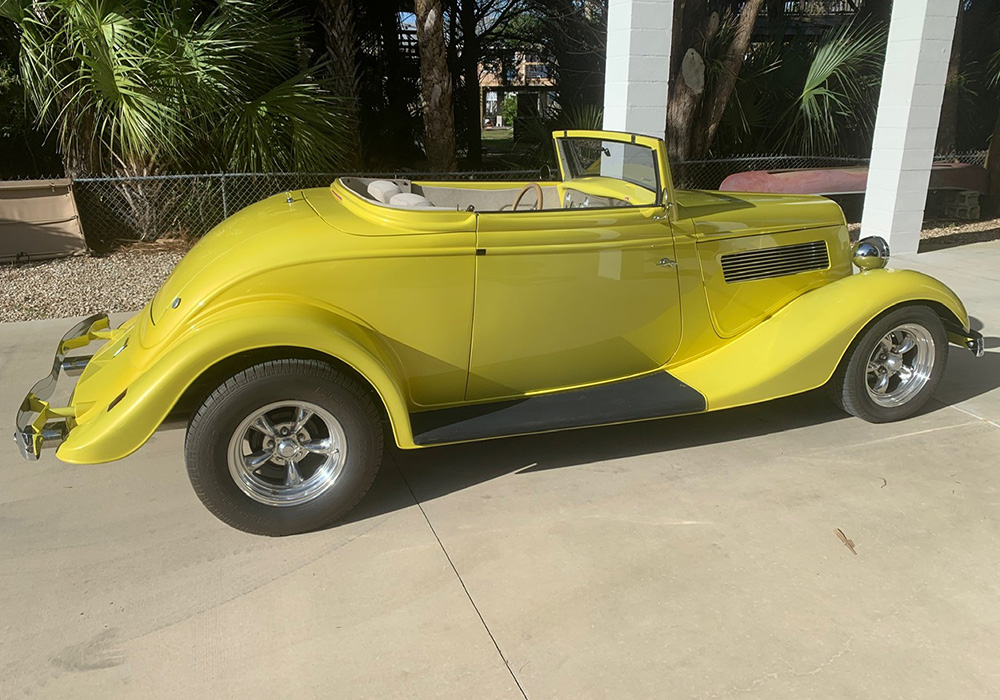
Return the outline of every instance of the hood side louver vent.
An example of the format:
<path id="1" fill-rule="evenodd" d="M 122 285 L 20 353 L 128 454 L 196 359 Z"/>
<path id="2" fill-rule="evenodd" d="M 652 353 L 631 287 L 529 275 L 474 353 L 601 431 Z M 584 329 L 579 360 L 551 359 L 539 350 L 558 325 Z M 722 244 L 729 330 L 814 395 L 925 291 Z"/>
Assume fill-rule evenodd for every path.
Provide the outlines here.
<path id="1" fill-rule="evenodd" d="M 767 248 L 728 254 L 721 256 L 721 260 L 725 281 L 731 283 L 772 278 L 828 268 L 830 264 L 828 252 L 825 240 Z"/>

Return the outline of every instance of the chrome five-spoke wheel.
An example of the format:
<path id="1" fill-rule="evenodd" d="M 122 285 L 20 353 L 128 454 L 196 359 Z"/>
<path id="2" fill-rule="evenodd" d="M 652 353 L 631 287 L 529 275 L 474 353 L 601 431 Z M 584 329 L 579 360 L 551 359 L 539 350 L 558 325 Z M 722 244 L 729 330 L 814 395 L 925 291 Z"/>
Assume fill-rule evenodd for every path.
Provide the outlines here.
<path id="1" fill-rule="evenodd" d="M 935 358 L 935 342 L 930 330 L 918 324 L 909 323 L 901 325 L 886 333 L 876 345 L 869 358 L 867 366 L 867 382 L 869 397 L 880 406 L 890 407 L 904 404 L 924 388 L 931 376 Z"/>
<path id="2" fill-rule="evenodd" d="M 246 532 L 275 536 L 307 532 L 331 525 L 351 510 L 366 493 L 378 472 L 383 446 L 381 415 L 374 393 L 354 378 L 322 361 L 296 358 L 262 361 L 232 375 L 207 397 L 190 422 L 185 443 L 185 455 L 189 477 L 198 497 L 218 519 Z"/>
<path id="3" fill-rule="evenodd" d="M 852 344 L 830 381 L 829 387 L 832 398 L 847 412 L 871 422 L 886 422 L 903 419 L 916 413 L 929 399 L 943 373 L 947 357 L 947 338 L 942 321 L 935 311 L 925 306 L 904 306 L 890 311 L 869 325 Z"/>
<path id="4" fill-rule="evenodd" d="M 347 440 L 341 423 L 328 411 L 315 404 L 302 401 L 287 401 L 268 404 L 246 417 L 235 430 L 230 441 L 228 463 L 233 479 L 245 494 L 258 502 L 274 506 L 290 506 L 307 502 L 320 495 L 334 484 L 341 473 L 346 456 Z"/>

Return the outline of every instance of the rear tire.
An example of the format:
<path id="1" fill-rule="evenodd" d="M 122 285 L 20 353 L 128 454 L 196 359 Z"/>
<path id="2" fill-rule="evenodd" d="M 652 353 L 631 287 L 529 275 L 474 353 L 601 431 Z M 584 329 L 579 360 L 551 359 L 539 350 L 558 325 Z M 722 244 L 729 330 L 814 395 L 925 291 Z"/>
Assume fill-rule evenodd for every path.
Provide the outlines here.
<path id="1" fill-rule="evenodd" d="M 253 534 L 280 536 L 321 529 L 344 517 L 361 499 L 372 485 L 381 461 L 383 442 L 380 414 L 370 393 L 351 377 L 320 361 L 290 359 L 264 362 L 241 371 L 218 387 L 204 402 L 190 422 L 185 440 L 185 456 L 189 477 L 196 494 L 211 513 L 230 526 Z"/>
<path id="2" fill-rule="evenodd" d="M 847 412 L 869 422 L 880 423 L 902 420 L 915 414 L 927 403 L 941 379 L 947 362 L 948 340 L 942 323 L 935 311 L 923 306 L 907 306 L 891 311 L 867 328 L 851 346 L 828 385 L 833 400 Z"/>

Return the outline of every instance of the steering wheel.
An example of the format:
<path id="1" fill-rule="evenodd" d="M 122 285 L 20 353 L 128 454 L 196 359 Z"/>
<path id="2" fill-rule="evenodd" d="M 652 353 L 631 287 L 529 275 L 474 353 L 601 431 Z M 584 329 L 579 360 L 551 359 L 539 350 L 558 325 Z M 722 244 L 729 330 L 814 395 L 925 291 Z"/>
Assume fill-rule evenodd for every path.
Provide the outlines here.
<path id="1" fill-rule="evenodd" d="M 524 195 L 530 190 L 534 190 L 536 197 L 536 210 L 541 210 L 543 203 L 543 193 L 542 189 L 538 183 L 533 182 L 526 185 L 520 190 L 515 199 L 512 207 L 512 211 L 516 211 Z"/>

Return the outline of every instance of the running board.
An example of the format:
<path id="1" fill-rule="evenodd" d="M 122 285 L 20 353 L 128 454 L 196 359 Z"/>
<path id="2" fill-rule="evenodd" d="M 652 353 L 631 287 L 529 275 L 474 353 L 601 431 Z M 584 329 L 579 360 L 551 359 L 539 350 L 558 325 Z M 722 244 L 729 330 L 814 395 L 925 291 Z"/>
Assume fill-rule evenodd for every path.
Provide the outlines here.
<path id="1" fill-rule="evenodd" d="M 597 386 L 503 401 L 434 410 L 410 415 L 414 445 L 431 445 L 550 431 L 567 428 L 597 426 L 701 412 L 707 409 L 705 397 L 667 372 L 659 373 Z"/>

